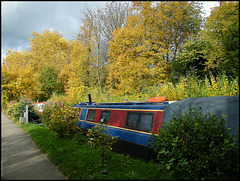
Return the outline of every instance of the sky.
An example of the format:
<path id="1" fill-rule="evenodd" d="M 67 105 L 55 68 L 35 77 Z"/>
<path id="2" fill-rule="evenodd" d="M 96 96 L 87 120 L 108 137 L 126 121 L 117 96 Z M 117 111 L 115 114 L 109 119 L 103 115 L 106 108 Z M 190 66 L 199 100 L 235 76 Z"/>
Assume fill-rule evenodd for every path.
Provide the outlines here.
<path id="1" fill-rule="evenodd" d="M 23 49 L 27 50 L 29 46 L 27 45 L 31 42 L 29 40 L 33 31 L 37 31 L 38 33 L 42 33 L 44 29 L 55 30 L 62 34 L 63 38 L 67 39 L 68 41 L 75 40 L 78 31 L 81 24 L 81 18 L 83 18 L 87 8 L 93 10 L 104 8 L 107 2 L 109 3 L 111 1 L 1 1 L 1 58 L 3 58 L 6 51 L 6 49 L 10 49 L 19 51 Z M 219 5 L 218 1 L 200 1 L 203 5 L 204 11 L 206 12 L 206 16 L 209 16 L 211 8 Z"/>

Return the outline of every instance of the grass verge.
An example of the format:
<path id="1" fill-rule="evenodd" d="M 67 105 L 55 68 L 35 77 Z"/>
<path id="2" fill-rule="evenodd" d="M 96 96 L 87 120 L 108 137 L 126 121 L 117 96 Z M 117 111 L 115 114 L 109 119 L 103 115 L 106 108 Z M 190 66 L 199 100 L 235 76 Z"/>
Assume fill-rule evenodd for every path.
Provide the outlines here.
<path id="1" fill-rule="evenodd" d="M 96 150 L 92 149 L 88 144 L 85 136 L 81 136 L 75 137 L 71 140 L 67 139 L 63 139 L 58 136 L 47 128 L 34 124 L 28 123 L 20 126 L 23 130 L 27 131 L 33 140 L 43 153 L 47 154 L 48 158 L 56 165 L 57 165 L 59 170 L 70 180 L 99 180 L 97 179 L 106 180 L 157 180 L 168 179 L 166 174 L 160 171 L 158 165 L 152 162 L 146 162 L 130 157 L 130 156 L 110 151 L 106 152 L 106 159 L 102 160 L 100 158 L 100 153 Z M 102 172 L 103 170 L 108 170 L 107 175 Z M 78 144 L 80 140 L 81 144 Z"/>

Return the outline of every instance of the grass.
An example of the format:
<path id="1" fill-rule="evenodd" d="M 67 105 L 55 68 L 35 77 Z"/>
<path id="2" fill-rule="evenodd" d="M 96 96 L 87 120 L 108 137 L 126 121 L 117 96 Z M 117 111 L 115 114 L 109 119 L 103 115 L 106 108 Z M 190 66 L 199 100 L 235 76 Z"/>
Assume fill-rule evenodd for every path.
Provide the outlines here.
<path id="1" fill-rule="evenodd" d="M 96 150 L 92 149 L 87 142 L 87 137 L 79 135 L 70 140 L 61 138 L 47 128 L 34 124 L 28 123 L 21 125 L 21 128 L 29 133 L 33 140 L 43 153 L 47 154 L 48 158 L 56 165 L 57 165 L 59 170 L 70 180 L 99 180 L 97 179 L 106 180 L 156 180 L 169 179 L 169 177 L 165 174 L 159 170 L 159 166 L 153 162 L 145 162 L 141 160 L 135 159 L 127 155 L 121 154 L 111 151 L 106 152 L 106 158 L 103 160 L 100 159 L 100 153 Z M 107 170 L 109 174 L 103 174 L 102 171 Z"/>

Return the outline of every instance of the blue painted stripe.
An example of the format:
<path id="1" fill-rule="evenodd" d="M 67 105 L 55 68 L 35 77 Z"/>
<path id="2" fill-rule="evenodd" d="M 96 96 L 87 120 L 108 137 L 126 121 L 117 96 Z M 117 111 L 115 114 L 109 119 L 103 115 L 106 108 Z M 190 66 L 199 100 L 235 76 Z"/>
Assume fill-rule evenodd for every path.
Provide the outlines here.
<path id="1" fill-rule="evenodd" d="M 109 133 L 110 131 L 111 136 L 117 136 L 118 138 L 119 139 L 133 143 L 145 146 L 148 146 L 148 143 L 151 135 L 150 134 L 146 134 L 134 131 L 124 129 L 120 129 L 116 127 L 108 127 Z"/>
<path id="2" fill-rule="evenodd" d="M 111 136 L 116 136 L 118 139 L 126 141 L 137 144 L 145 146 L 148 146 L 148 143 L 151 135 L 149 134 L 136 131 L 132 130 L 117 128 L 118 127 L 107 126 L 109 132 Z M 98 123 L 93 123 L 85 121 L 79 121 L 78 126 L 84 129 L 90 129 Z"/>

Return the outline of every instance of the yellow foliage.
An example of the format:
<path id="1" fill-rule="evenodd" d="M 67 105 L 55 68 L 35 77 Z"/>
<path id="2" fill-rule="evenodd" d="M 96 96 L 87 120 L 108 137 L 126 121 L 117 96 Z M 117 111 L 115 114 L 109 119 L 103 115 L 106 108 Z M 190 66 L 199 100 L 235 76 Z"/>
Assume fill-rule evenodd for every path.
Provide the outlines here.
<path id="1" fill-rule="evenodd" d="M 183 43 L 185 39 L 199 30 L 200 25 L 198 20 L 200 11 L 197 7 L 197 3 L 193 2 L 167 2 L 160 2 L 154 3 L 147 1 L 149 2 L 133 2 L 133 6 L 132 10 L 138 12 L 128 16 L 126 22 L 126 26 L 113 32 L 113 38 L 110 44 L 108 55 L 109 55 L 109 65 L 108 69 L 109 73 L 107 81 L 111 88 L 115 89 L 120 94 L 130 94 L 134 91 L 141 92 L 143 86 L 141 82 L 145 82 L 148 86 L 157 85 L 166 81 L 171 72 L 170 66 L 172 61 L 175 59 L 176 53 L 180 49 L 179 45 Z"/>
<path id="2" fill-rule="evenodd" d="M 68 40 L 67 42 L 64 38 L 63 39 L 61 34 L 56 31 L 51 32 L 47 29 L 40 33 L 40 34 L 35 31 L 32 34 L 32 38 L 30 38 L 30 52 L 32 56 L 32 65 L 34 68 L 34 72 L 40 71 L 42 67 L 44 67 L 48 65 L 52 65 L 56 70 L 61 70 L 63 67 L 63 65 L 67 58 L 68 54 Z"/>
<path id="3" fill-rule="evenodd" d="M 69 100 L 74 99 L 76 100 L 74 101 L 81 101 L 81 97 L 85 92 L 87 88 L 84 84 L 84 80 L 86 79 L 86 73 L 88 65 L 87 62 L 86 57 L 86 53 L 85 49 L 79 41 L 72 41 L 70 45 L 71 47 L 70 62 L 64 66 L 60 75 L 62 77 L 68 78 L 65 86 L 66 94 L 68 95 L 69 99 Z"/>
<path id="4" fill-rule="evenodd" d="M 167 66 L 163 59 L 160 58 L 161 52 L 158 51 L 156 52 L 155 46 L 151 44 L 150 40 L 146 37 L 146 33 L 145 29 L 141 24 L 140 20 L 135 16 L 129 16 L 127 23 L 127 26 L 117 30 L 113 34 L 114 37 L 112 42 L 110 42 L 110 46 L 108 54 L 109 56 L 109 64 L 108 69 L 109 73 L 108 78 L 108 83 L 113 87 L 117 88 L 117 92 L 121 94 L 124 93 L 131 93 L 136 90 L 137 92 L 141 91 L 140 85 L 143 80 L 149 85 L 153 85 L 153 83 L 160 79 L 160 81 L 164 81 L 165 75 L 165 67 Z"/>
<path id="5" fill-rule="evenodd" d="M 33 82 L 33 77 L 32 68 L 30 65 L 31 56 L 30 55 L 27 51 L 20 51 L 20 52 L 8 50 L 5 58 L 3 58 L 2 62 L 1 71 L 2 84 L 1 86 L 2 90 L 2 94 L 6 99 L 11 100 L 15 99 L 16 100 L 20 99 L 23 95 L 31 97 L 33 94 L 32 86 Z"/>

